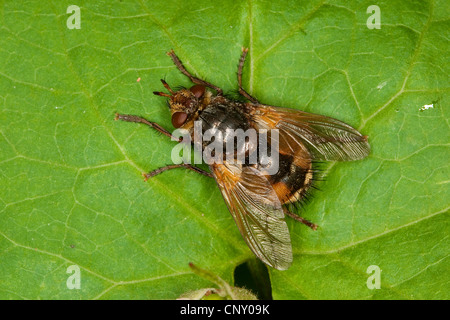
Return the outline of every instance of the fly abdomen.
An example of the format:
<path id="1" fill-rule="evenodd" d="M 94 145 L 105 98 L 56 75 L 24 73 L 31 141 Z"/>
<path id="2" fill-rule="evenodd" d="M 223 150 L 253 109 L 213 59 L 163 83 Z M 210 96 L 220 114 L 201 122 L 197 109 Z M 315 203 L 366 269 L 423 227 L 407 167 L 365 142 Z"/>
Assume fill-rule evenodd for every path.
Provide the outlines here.
<path id="1" fill-rule="evenodd" d="M 297 202 L 304 195 L 311 185 L 313 176 L 312 165 L 310 161 L 307 166 L 303 164 L 301 166 L 294 161 L 294 157 L 290 155 L 280 154 L 279 157 L 279 169 L 277 173 L 273 175 L 267 176 L 268 179 L 275 191 L 282 204 Z"/>

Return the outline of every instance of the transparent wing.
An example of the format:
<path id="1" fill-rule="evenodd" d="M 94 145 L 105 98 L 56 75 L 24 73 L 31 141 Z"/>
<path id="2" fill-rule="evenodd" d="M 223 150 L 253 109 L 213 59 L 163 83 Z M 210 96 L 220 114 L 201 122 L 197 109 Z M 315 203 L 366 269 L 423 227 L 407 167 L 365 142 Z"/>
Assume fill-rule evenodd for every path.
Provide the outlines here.
<path id="1" fill-rule="evenodd" d="M 226 164 L 215 164 L 210 167 L 213 174 L 218 184 L 229 210 L 235 221 L 245 241 L 254 254 L 264 262 L 270 266 L 280 270 L 284 270 L 288 268 L 292 261 L 292 251 L 289 233 L 284 217 L 284 213 L 280 202 L 274 190 L 268 180 L 259 171 L 252 167 L 244 167 L 237 165 Z"/>
<path id="2" fill-rule="evenodd" d="M 352 127 L 338 120 L 324 116 L 300 111 L 292 109 L 267 106 L 263 105 L 256 107 L 257 112 L 252 116 L 258 129 L 279 129 L 279 145 L 280 151 L 291 154 L 296 154 L 296 151 L 307 149 L 314 160 L 342 161 L 348 161 L 362 159 L 366 157 L 370 151 L 370 147 L 365 136 Z"/>

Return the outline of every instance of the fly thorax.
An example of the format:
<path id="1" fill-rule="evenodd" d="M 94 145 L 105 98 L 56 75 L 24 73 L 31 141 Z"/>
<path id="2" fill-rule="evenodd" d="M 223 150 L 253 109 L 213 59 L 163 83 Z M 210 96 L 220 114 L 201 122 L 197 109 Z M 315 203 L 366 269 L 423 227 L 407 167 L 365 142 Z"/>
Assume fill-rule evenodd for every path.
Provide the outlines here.
<path id="1" fill-rule="evenodd" d="M 202 126 L 202 133 L 203 139 L 202 146 L 205 153 L 209 153 L 213 157 L 215 157 L 215 161 L 221 160 L 230 162 L 234 161 L 238 163 L 244 163 L 248 162 L 250 155 L 257 149 L 258 139 L 256 130 L 251 127 L 249 120 L 242 107 L 239 103 L 231 103 L 227 105 L 221 104 L 215 104 L 204 109 L 199 116 Z"/>

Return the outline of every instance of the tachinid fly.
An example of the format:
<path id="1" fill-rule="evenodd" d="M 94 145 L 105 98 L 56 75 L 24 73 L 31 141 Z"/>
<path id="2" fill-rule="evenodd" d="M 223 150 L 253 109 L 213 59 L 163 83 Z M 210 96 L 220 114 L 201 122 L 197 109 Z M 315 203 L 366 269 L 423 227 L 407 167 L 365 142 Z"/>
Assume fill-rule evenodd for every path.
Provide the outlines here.
<path id="1" fill-rule="evenodd" d="M 146 179 L 167 170 L 182 167 L 192 170 L 215 179 L 231 214 L 248 246 L 258 258 L 268 265 L 280 270 L 288 269 L 292 261 L 292 247 L 288 228 L 284 219 L 287 215 L 315 230 L 317 226 L 289 211 L 286 205 L 297 202 L 302 199 L 312 184 L 314 172 L 312 168 L 314 161 L 347 161 L 363 159 L 369 154 L 370 148 L 366 137 L 350 126 L 335 119 L 292 109 L 276 107 L 262 104 L 242 88 L 242 71 L 248 50 L 243 48 L 238 68 L 238 79 L 239 93 L 249 102 L 242 102 L 225 97 L 221 88 L 191 75 L 173 51 L 168 52 L 176 67 L 195 84 L 189 89 L 172 90 L 165 81 L 161 80 L 168 93 L 154 92 L 154 94 L 168 98 L 172 122 L 175 128 L 186 129 L 193 138 L 195 123 L 200 123 L 203 131 L 213 129 L 222 134 L 224 146 L 230 129 L 277 131 L 277 169 L 275 173 L 268 174 L 266 164 L 261 157 L 256 157 L 256 162 L 251 163 L 247 161 L 254 151 L 255 142 L 246 141 L 240 147 L 244 157 L 244 161 L 232 161 L 224 155 L 219 162 L 209 163 L 210 173 L 190 164 L 176 164 L 163 167 L 144 175 Z M 157 124 L 140 117 L 132 115 L 116 114 L 116 120 L 143 123 L 148 125 L 171 138 L 171 133 Z M 269 161 L 274 159 L 275 154 L 270 154 Z M 203 150 L 209 146 L 203 143 Z"/>

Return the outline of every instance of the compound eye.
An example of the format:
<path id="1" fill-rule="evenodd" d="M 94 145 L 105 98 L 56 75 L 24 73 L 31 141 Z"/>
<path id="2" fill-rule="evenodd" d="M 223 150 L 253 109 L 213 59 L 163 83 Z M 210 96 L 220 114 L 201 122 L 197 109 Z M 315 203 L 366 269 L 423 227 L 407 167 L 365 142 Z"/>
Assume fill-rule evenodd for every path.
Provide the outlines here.
<path id="1" fill-rule="evenodd" d="M 183 112 L 175 112 L 172 116 L 172 123 L 175 128 L 180 128 L 186 121 L 188 116 L 187 113 Z"/>
<path id="2" fill-rule="evenodd" d="M 191 87 L 190 90 L 197 98 L 197 99 L 201 97 L 202 97 L 205 92 L 206 87 L 202 85 L 198 85 L 198 84 Z"/>

